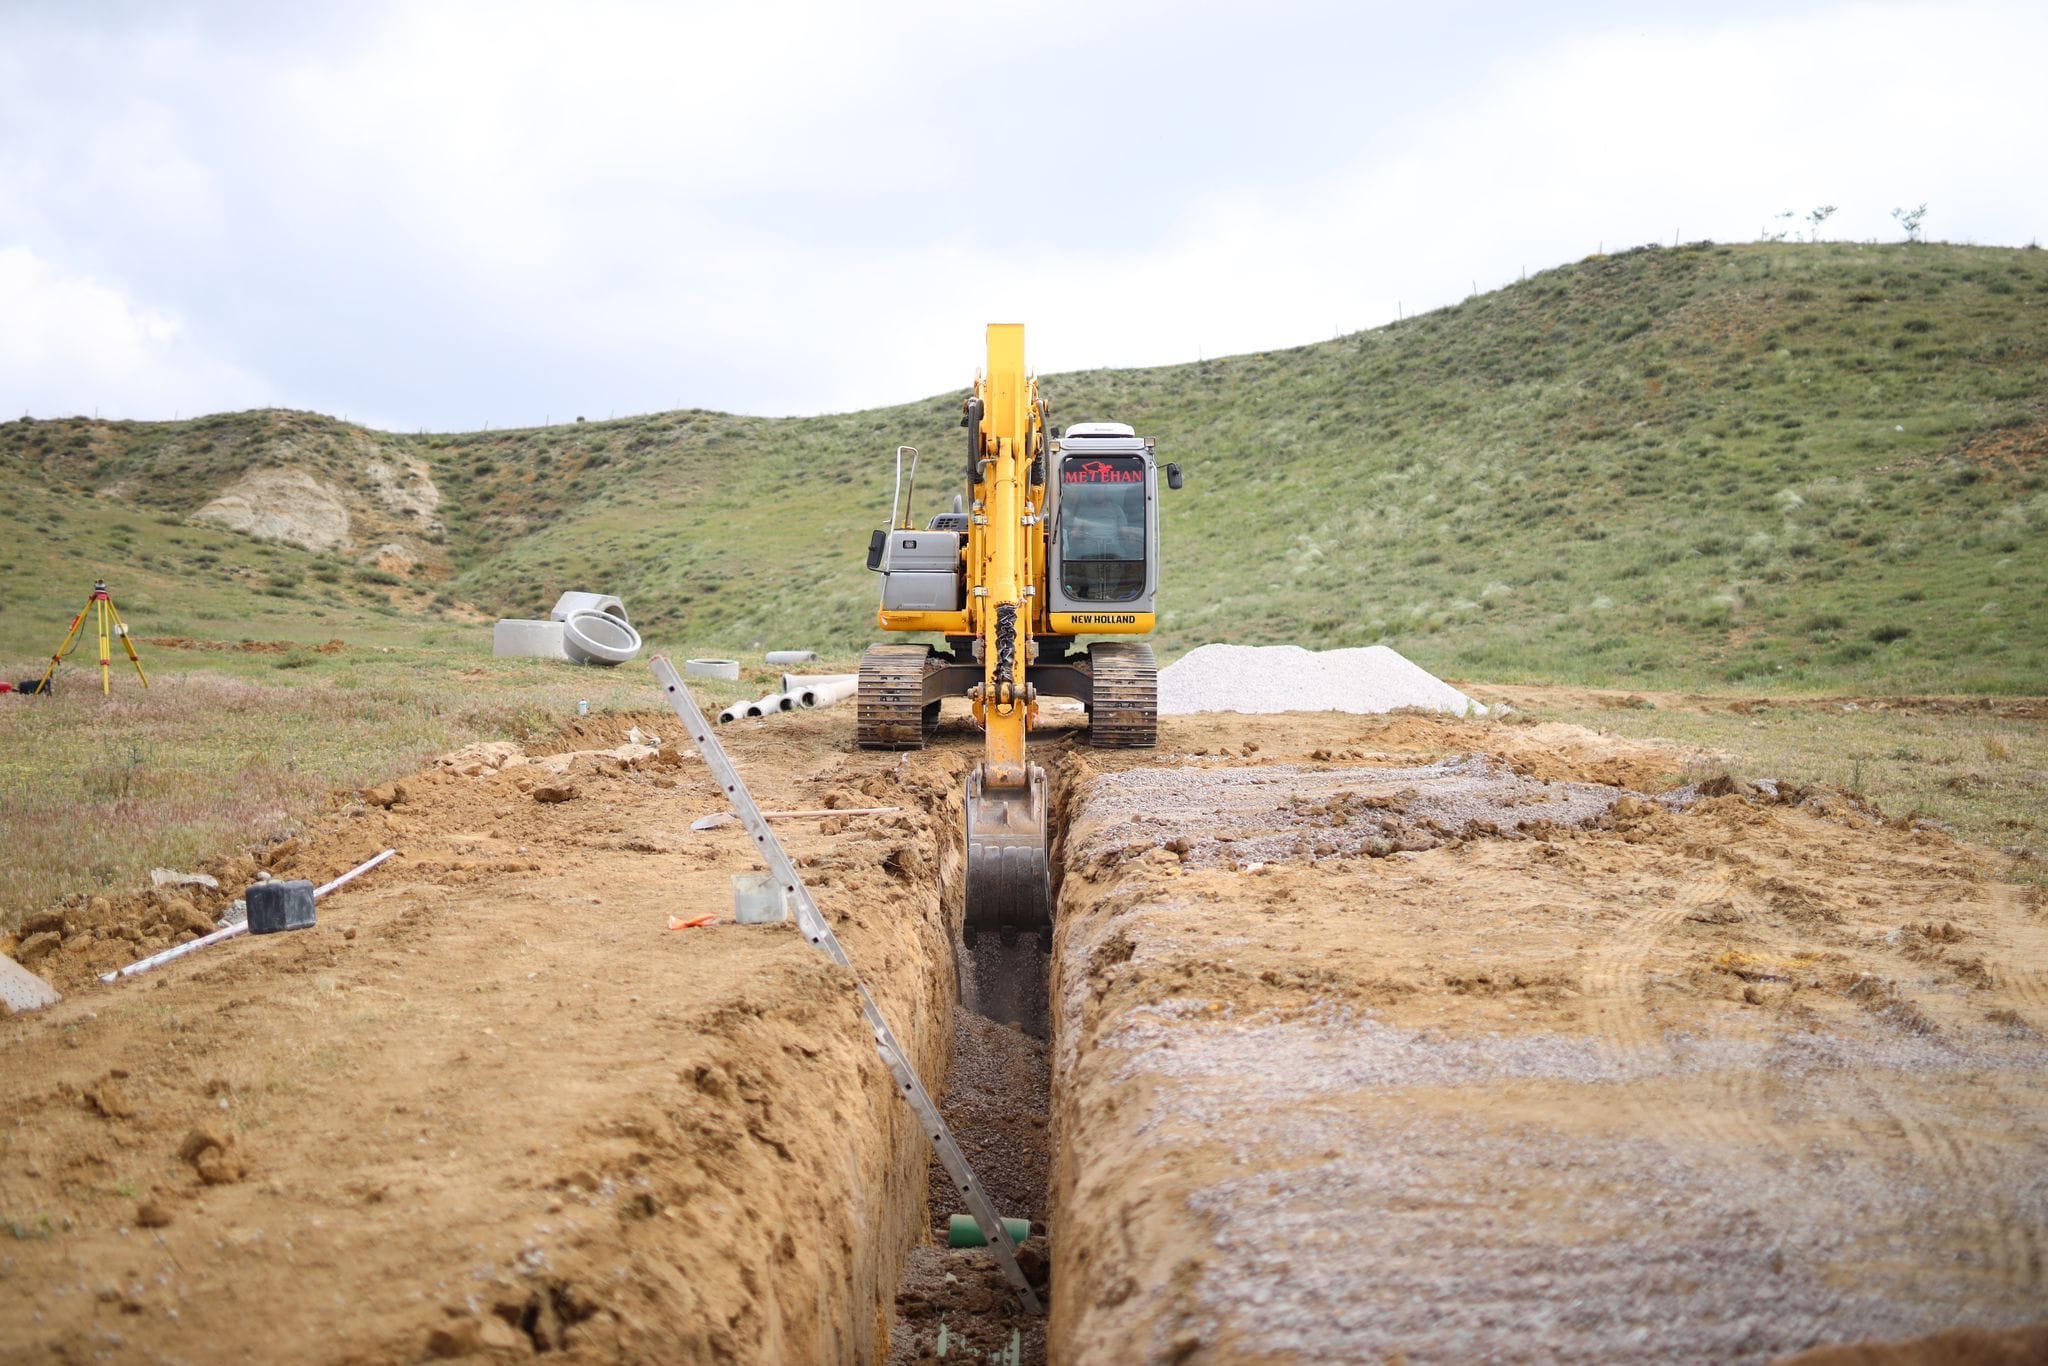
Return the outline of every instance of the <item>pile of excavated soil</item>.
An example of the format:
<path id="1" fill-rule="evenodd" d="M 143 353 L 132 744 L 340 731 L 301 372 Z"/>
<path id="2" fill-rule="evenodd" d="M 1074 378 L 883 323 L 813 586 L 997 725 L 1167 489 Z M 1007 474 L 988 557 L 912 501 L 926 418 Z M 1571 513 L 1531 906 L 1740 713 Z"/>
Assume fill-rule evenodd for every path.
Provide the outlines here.
<path id="1" fill-rule="evenodd" d="M 575 1360 L 882 1360 L 904 1250 L 925 1233 L 927 1143 L 877 1056 L 850 979 L 787 927 L 734 925 L 729 876 L 756 866 L 743 828 L 692 832 L 690 820 L 725 806 L 703 765 L 674 749 L 622 746 L 628 721 L 592 718 L 560 754 L 481 746 L 396 784 L 353 796 L 290 844 L 214 864 L 219 891 L 178 889 L 182 904 L 207 917 L 260 867 L 319 880 L 388 845 L 402 856 L 321 902 L 315 929 L 231 941 L 114 987 L 92 974 L 189 930 L 151 893 L 74 908 L 51 962 L 68 999 L 0 1024 L 0 1228 L 0 1359 L 391 1360 L 563 1351 Z M 942 883 L 956 878 L 957 755 L 859 755 L 845 743 L 851 718 L 810 713 L 727 743 L 763 804 L 787 809 L 894 806 L 899 812 L 778 826 L 820 903 L 925 1075 L 942 1076 L 955 988 Z M 670 931 L 670 919 L 718 915 L 708 928 Z"/>
<path id="2" fill-rule="evenodd" d="M 1680 763 L 1565 729 L 1405 718 L 1290 718 L 1224 731 L 1199 717 L 1165 723 L 1158 757 L 1084 756 L 1070 769 L 1054 989 L 1055 1305 L 1049 1350 L 1057 1360 L 1765 1360 L 1819 1346 L 1969 1327 L 2003 1332 L 2040 1318 L 2048 1284 L 2048 910 L 2040 890 L 1998 882 L 1979 855 L 1939 835 L 1891 827 L 1848 803 L 1775 785 L 1665 803 L 1652 778 Z"/>
<path id="3" fill-rule="evenodd" d="M 1313 652 L 1294 645 L 1262 647 L 1213 644 L 1200 646 L 1158 673 L 1159 711 L 1168 716 L 1224 711 L 1251 714 L 1330 711 L 1363 714 L 1383 713 L 1410 708 L 1463 715 L 1485 715 L 1486 708 L 1389 648 L 1380 646 Z"/>

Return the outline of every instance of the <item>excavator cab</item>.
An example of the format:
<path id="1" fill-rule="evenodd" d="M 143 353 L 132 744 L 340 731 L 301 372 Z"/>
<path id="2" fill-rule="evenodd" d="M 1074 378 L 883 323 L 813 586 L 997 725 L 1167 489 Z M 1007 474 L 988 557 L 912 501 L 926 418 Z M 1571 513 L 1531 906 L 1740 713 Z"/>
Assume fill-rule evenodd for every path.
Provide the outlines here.
<path id="1" fill-rule="evenodd" d="M 1158 502 L 1151 442 L 1121 423 L 1089 423 L 1070 426 L 1064 440 L 1053 442 L 1053 477 L 1047 494 L 1053 527 L 1048 537 L 1050 610 L 1053 614 L 1152 613 L 1158 581 Z"/>

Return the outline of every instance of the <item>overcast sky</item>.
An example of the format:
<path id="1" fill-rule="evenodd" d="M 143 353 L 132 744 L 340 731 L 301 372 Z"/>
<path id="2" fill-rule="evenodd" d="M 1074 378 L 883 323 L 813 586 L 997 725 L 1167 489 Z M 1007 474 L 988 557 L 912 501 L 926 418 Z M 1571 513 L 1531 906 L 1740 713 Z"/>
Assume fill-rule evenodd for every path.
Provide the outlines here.
<path id="1" fill-rule="evenodd" d="M 2048 6 L 2031 4 L 1290 4 L 1280 0 L 977 4 L 194 4 L 0 0 L 0 413 L 157 418 L 263 405 L 310 408 L 393 429 L 468 429 L 695 406 L 762 414 L 822 413 L 904 401 L 963 386 L 980 360 L 983 322 L 1022 321 L 1037 370 L 1166 363 L 1313 341 L 1447 303 L 1584 254 L 1657 240 L 1754 240 L 1783 211 L 1838 204 L 1827 237 L 1898 239 L 1891 209 L 1926 202 L 1929 237 L 2019 246 L 2048 232 L 2048 98 L 2041 95 Z"/>

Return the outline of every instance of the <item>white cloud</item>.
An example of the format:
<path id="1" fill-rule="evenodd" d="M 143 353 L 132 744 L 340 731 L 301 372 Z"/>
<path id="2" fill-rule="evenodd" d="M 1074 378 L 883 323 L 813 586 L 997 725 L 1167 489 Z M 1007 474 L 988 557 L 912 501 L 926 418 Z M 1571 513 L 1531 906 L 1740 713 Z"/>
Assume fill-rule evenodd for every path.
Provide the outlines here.
<path id="1" fill-rule="evenodd" d="M 1683 236 L 1746 240 L 1775 212 L 1841 204 L 1829 235 L 1896 238 L 1890 207 L 1927 201 L 1932 235 L 2018 244 L 2048 220 L 2048 186 L 2025 174 L 2048 130 L 2029 64 L 2048 44 L 2048 18 L 2022 5 L 1723 6 L 1692 17 L 1479 7 L 1456 22 L 1394 5 L 1044 5 L 1026 15 L 937 5 L 546 5 L 529 2 L 291 9 L 47 11 L 34 27 L 0 14 L 0 241 L 22 244 L 30 293 L 76 300 L 92 317 L 12 341 L 2 387 L 37 409 L 93 401 L 159 416 L 255 390 L 287 403 L 452 427 L 690 404 L 769 412 L 822 411 L 907 399 L 965 382 L 986 320 L 1026 321 L 1040 369 L 1147 364 L 1296 344 L 1436 306 L 1588 252 Z"/>
<path id="2" fill-rule="evenodd" d="M 28 414 L 45 417 L 99 414 L 105 418 L 158 417 L 261 405 L 272 400 L 268 390 L 255 376 L 195 345 L 177 316 L 136 302 L 118 287 L 55 267 L 25 247 L 0 248 L 0 399 L 0 415 Z"/>

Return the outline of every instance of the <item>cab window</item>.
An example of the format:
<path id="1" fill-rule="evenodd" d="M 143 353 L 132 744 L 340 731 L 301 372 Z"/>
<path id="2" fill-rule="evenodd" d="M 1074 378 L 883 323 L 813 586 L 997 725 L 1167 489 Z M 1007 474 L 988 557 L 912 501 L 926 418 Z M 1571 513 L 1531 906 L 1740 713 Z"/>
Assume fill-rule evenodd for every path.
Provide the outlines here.
<path id="1" fill-rule="evenodd" d="M 1140 598 L 1145 588 L 1145 479 L 1143 458 L 1136 456 L 1078 457 L 1062 462 L 1060 490 L 1061 588 L 1068 598 L 1088 602 L 1125 602 Z"/>

